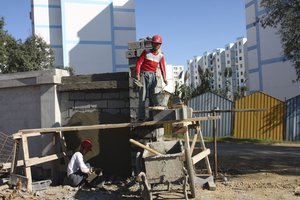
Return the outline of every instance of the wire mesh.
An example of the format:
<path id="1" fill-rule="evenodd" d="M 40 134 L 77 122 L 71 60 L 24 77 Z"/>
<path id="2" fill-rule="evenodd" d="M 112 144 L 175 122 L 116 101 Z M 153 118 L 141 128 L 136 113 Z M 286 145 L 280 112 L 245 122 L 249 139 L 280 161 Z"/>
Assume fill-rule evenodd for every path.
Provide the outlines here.
<path id="1" fill-rule="evenodd" d="M 11 162 L 11 160 L 13 155 L 13 151 L 14 141 L 10 134 L 8 135 L 2 132 L 0 132 L 0 163 L 4 163 Z"/>

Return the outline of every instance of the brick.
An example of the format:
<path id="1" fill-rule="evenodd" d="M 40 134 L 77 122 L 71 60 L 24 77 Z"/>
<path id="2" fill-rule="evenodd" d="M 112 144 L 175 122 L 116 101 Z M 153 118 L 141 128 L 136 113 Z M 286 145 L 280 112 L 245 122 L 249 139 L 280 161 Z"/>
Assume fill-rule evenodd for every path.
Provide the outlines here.
<path id="1" fill-rule="evenodd" d="M 109 92 L 111 93 L 103 93 L 102 98 L 105 99 L 119 99 L 120 94 L 118 93 L 120 92 L 111 92 L 113 93 Z"/>
<path id="2" fill-rule="evenodd" d="M 141 48 L 141 42 L 137 41 L 139 42 L 132 42 L 128 43 L 128 49 L 133 50 Z"/>
<path id="3" fill-rule="evenodd" d="M 69 95 L 69 100 L 84 100 L 85 96 L 85 93 L 83 92 L 70 92 Z"/>
<path id="4" fill-rule="evenodd" d="M 130 50 L 126 51 L 126 55 L 125 53 L 126 58 L 132 58 L 136 57 L 136 51 L 134 50 Z"/>
<path id="5" fill-rule="evenodd" d="M 125 106 L 125 102 L 122 100 L 111 100 L 109 101 L 108 102 L 108 108 L 124 108 Z"/>

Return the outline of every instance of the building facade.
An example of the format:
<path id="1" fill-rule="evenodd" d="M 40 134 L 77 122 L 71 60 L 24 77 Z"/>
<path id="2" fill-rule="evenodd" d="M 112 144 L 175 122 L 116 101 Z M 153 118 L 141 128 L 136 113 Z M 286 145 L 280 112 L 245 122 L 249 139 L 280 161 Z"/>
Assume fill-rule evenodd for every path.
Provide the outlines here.
<path id="1" fill-rule="evenodd" d="M 292 81 L 296 79 L 295 70 L 291 63 L 287 60 L 283 54 L 283 51 L 280 40 L 280 36 L 276 34 L 277 30 L 273 28 L 263 28 L 257 20 L 266 12 L 260 5 L 261 0 L 245 0 L 246 20 L 246 24 L 248 44 L 247 50 L 248 58 L 248 64 L 249 70 L 248 74 L 249 78 L 249 89 L 251 93 L 257 91 L 262 91 L 282 100 L 294 97 L 300 94 L 300 84 Z"/>
<path id="2" fill-rule="evenodd" d="M 192 89 L 196 89 L 201 83 L 199 71 L 204 72 L 209 72 L 210 74 L 209 80 L 211 89 L 219 91 L 221 90 L 225 91 L 228 98 L 233 99 L 235 93 L 239 91 L 243 87 L 247 87 L 247 76 L 246 72 L 247 68 L 247 56 L 246 52 L 247 46 L 247 40 L 244 36 L 236 39 L 235 43 L 229 43 L 225 45 L 225 48 L 219 48 L 215 49 L 210 52 L 205 52 L 200 56 L 196 56 L 192 59 L 188 60 L 187 65 L 187 69 L 190 75 L 187 82 L 191 87 Z"/>
<path id="3" fill-rule="evenodd" d="M 168 64 L 166 66 L 166 74 L 168 82 L 168 84 L 164 89 L 169 92 L 172 93 L 176 92 L 175 91 L 175 88 L 180 86 L 180 85 L 184 84 L 184 74 L 181 75 L 181 73 L 184 73 L 184 67 L 180 65 L 176 65 Z M 175 85 L 179 84 L 178 85 L 178 86 Z"/>
<path id="4" fill-rule="evenodd" d="M 128 71 L 128 62 L 125 56 L 128 42 L 136 40 L 135 13 L 134 0 L 32 0 L 32 7 L 31 16 L 33 33 L 42 37 L 54 49 L 55 57 L 55 65 L 58 67 L 72 67 L 76 74 L 86 74 L 112 72 L 124 71 Z"/>

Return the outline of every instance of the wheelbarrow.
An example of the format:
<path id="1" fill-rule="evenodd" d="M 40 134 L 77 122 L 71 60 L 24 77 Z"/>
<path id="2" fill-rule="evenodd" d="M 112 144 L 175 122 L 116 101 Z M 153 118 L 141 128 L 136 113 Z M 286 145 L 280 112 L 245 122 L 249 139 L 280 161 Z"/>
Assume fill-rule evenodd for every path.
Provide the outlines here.
<path id="1" fill-rule="evenodd" d="M 145 172 L 141 172 L 138 176 L 138 180 L 140 181 L 141 193 L 144 200 L 153 200 L 152 194 L 155 190 L 153 189 L 155 185 L 162 184 L 167 185 L 168 191 L 170 188 L 170 184 L 175 184 L 183 186 L 183 192 L 186 200 L 188 197 L 188 188 L 191 190 L 190 186 L 194 187 L 194 183 L 193 185 L 188 183 L 188 179 L 189 173 L 185 166 L 185 154 L 183 146 L 181 141 L 165 141 L 161 142 L 157 142 L 147 143 L 146 146 L 150 149 L 154 149 L 161 154 L 155 154 L 150 151 L 144 151 L 143 156 L 144 163 L 145 167 Z M 193 187 L 192 191 L 196 191 Z"/>

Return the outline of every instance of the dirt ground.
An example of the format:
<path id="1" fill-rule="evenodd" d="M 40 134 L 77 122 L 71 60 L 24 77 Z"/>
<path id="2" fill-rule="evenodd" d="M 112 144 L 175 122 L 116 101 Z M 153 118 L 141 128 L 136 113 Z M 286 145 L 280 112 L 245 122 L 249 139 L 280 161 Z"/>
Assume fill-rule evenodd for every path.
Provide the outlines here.
<path id="1" fill-rule="evenodd" d="M 218 168 L 219 176 L 215 178 L 216 190 L 212 191 L 201 187 L 196 186 L 196 200 L 217 199 L 224 199 L 229 200 L 233 199 L 250 200 L 270 199 L 279 200 L 285 199 L 292 200 L 300 200 L 300 144 L 259 144 L 247 143 L 223 142 L 218 144 Z M 140 195 L 139 184 L 135 182 L 135 178 L 129 178 L 125 180 L 113 181 L 106 181 L 103 188 L 73 188 L 69 186 L 52 186 L 45 190 L 32 194 L 19 190 L 10 189 L 0 186 L 0 199 L 24 199 L 93 199 L 118 200 L 116 199 L 133 200 L 142 199 Z M 164 187 L 160 186 L 154 188 L 153 199 L 184 199 L 183 191 L 181 185 L 172 185 L 170 192 L 166 191 Z M 207 143 L 212 152 L 210 156 L 211 165 L 214 172 L 214 148 L 213 144 Z"/>

